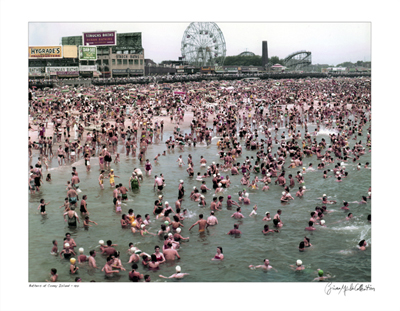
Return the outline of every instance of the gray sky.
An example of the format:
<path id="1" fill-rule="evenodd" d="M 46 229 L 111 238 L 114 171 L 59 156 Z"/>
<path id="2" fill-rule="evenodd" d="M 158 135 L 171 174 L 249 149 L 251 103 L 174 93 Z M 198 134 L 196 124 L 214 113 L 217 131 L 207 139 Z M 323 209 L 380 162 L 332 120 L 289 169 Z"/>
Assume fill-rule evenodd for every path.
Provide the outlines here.
<path id="1" fill-rule="evenodd" d="M 307 50 L 312 52 L 312 63 L 335 65 L 347 61 L 355 62 L 359 60 L 366 61 L 371 61 L 371 23 L 365 22 L 358 22 L 347 23 L 341 22 L 331 23 L 325 22 L 319 23 L 295 22 L 289 23 L 277 22 L 273 23 L 239 22 L 233 23 L 215 21 L 222 32 L 226 43 L 226 56 L 233 56 L 247 50 L 262 56 L 262 41 L 268 41 L 269 57 L 276 56 L 283 58 L 295 51 Z M 62 36 L 71 36 L 82 35 L 82 32 L 115 30 L 119 33 L 132 32 L 141 32 L 145 58 L 149 58 L 158 63 L 164 60 L 177 60 L 181 53 L 181 42 L 185 30 L 191 22 L 145 23 L 39 23 L 30 22 L 29 27 L 29 46 L 52 45 L 60 45 Z"/>

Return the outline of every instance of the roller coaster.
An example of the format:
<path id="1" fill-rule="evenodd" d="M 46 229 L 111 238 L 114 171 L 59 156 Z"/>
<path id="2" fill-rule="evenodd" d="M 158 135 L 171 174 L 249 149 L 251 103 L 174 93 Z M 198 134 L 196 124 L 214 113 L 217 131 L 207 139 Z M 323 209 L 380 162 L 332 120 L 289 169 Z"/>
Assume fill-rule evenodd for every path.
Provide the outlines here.
<path id="1" fill-rule="evenodd" d="M 291 70 L 299 70 L 304 67 L 311 65 L 311 52 L 309 51 L 301 50 L 303 51 L 299 51 L 292 53 L 285 58 L 284 61 L 286 67 Z"/>

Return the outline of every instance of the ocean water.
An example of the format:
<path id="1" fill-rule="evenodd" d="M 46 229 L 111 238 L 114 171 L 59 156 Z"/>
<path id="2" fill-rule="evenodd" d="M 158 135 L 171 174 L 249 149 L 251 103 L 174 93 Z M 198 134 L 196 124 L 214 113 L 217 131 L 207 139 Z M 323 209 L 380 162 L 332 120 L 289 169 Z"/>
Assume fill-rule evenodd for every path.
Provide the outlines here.
<path id="1" fill-rule="evenodd" d="M 179 180 L 183 178 L 186 193 L 181 207 L 188 209 L 188 217 L 184 220 L 181 235 L 191 239 L 182 243 L 179 252 L 181 259 L 163 264 L 159 271 L 147 271 L 140 263 L 138 272 L 151 275 L 152 282 L 165 282 L 157 276 L 174 274 L 177 263 L 181 266 L 182 271 L 191 274 L 178 282 L 309 282 L 316 277 L 316 269 L 320 268 L 330 275 L 333 282 L 371 282 L 371 225 L 367 220 L 367 215 L 371 213 L 371 202 L 364 204 L 350 203 L 350 210 L 355 218 L 346 222 L 347 213 L 340 209 L 342 201 L 361 201 L 361 196 L 366 195 L 371 182 L 371 170 L 362 168 L 359 172 L 354 164 L 349 162 L 345 166 L 350 175 L 340 183 L 331 178 L 323 180 L 323 171 L 308 172 L 304 175 L 307 191 L 303 198 L 296 198 L 288 204 L 280 203 L 282 188 L 272 182 L 269 191 L 254 190 L 249 190 L 251 205 L 242 205 L 242 212 L 245 218 L 239 221 L 229 217 L 235 212 L 226 208 L 226 197 L 231 194 L 233 200 L 238 201 L 238 193 L 243 187 L 240 183 L 241 175 L 231 176 L 229 172 L 220 172 L 230 176 L 231 186 L 222 194 L 225 198 L 222 211 L 215 213 L 220 224 L 208 228 L 205 233 L 199 233 L 196 226 L 189 233 L 188 228 L 198 220 L 198 215 L 203 213 L 206 219 L 210 213 L 209 205 L 212 200 L 212 190 L 206 194 L 207 207 L 202 208 L 188 198 L 193 186 L 200 186 L 200 182 L 188 177 L 186 170 L 187 166 L 179 167 L 177 162 L 178 156 L 182 154 L 185 164 L 189 153 L 193 157 L 195 176 L 206 169 L 199 166 L 200 155 L 210 162 L 221 163 L 216 155 L 218 151 L 215 138 L 210 146 L 185 147 L 183 153 L 176 148 L 165 156 L 160 156 L 157 165 L 152 160 L 154 156 L 167 150 L 164 143 L 149 145 L 147 156 L 153 165 L 151 176 L 145 176 L 139 191 L 128 193 L 129 200 L 121 205 L 124 214 L 131 208 L 143 217 L 147 213 L 151 215 L 151 224 L 147 230 L 156 234 L 162 222 L 151 214 L 159 193 L 153 190 L 154 175 L 164 174 L 166 185 L 163 191 L 164 199 L 174 206 L 177 196 Z M 50 163 L 48 173 L 44 167 L 43 175 L 52 174 L 52 182 L 45 182 L 39 194 L 29 195 L 29 282 L 44 282 L 51 268 L 57 268 L 60 282 L 73 282 L 76 276 L 69 273 L 69 261 L 50 254 L 53 239 L 58 241 L 60 252 L 65 233 L 70 232 L 77 244 L 76 253 L 81 246 L 87 256 L 92 249 L 99 249 L 98 240 L 112 240 L 121 254 L 120 258 L 127 271 L 121 271 L 118 276 L 106 279 L 103 271 L 89 269 L 87 263 L 81 264 L 78 274 L 84 282 L 94 280 L 98 282 L 128 282 L 129 258 L 127 251 L 130 242 L 146 253 L 153 254 L 155 245 L 162 245 L 164 241 L 157 236 L 134 234 L 128 229 L 122 229 L 120 225 L 121 214 L 116 214 L 112 201 L 112 189 L 106 179 L 104 191 L 100 189 L 97 181 L 99 174 L 98 157 L 91 158 L 91 171 L 87 173 L 82 158 L 75 163 L 80 179 L 80 198 L 86 193 L 90 219 L 98 223 L 86 230 L 81 225 L 71 230 L 63 220 L 63 209 L 58 207 L 63 204 L 66 194 L 66 183 L 70 180 L 71 164 L 59 167 L 55 156 Z M 144 166 L 135 157 L 125 157 L 124 148 L 120 143 L 118 149 L 121 155 L 121 163 L 111 165 L 118 177 L 115 183 L 121 183 L 128 188 L 128 181 L 134 167 L 140 167 L 144 173 Z M 317 199 L 324 194 L 339 203 L 326 206 L 331 212 L 325 216 L 326 227 L 317 226 L 317 230 L 311 233 L 303 229 L 308 226 L 309 215 L 322 201 Z M 261 232 L 265 223 L 261 220 L 267 210 L 273 215 L 282 208 L 281 218 L 284 224 L 279 233 L 264 236 Z M 266 257 L 277 271 L 250 270 L 248 265 L 261 265 Z M 227 233 L 237 221 L 243 234 L 238 238 L 230 237 Z M 42 217 L 37 209 L 41 198 L 51 202 L 46 208 L 47 215 Z M 299 253 L 298 246 L 305 236 L 309 237 L 313 246 Z M 222 262 L 213 261 L 217 246 L 222 246 L 225 258 Z M 288 267 L 295 264 L 300 258 L 307 269 L 296 273 Z M 323 129 L 316 135 L 319 142 L 323 137 L 328 143 L 331 130 Z M 314 156 L 303 160 L 305 168 L 311 162 L 315 169 L 320 161 Z M 366 251 L 358 251 L 357 244 L 362 239 L 366 240 L 369 246 Z M 107 260 L 99 252 L 96 257 L 97 265 L 102 268 Z M 371 153 L 365 153 L 358 162 L 371 164 Z M 256 153 L 244 149 L 239 161 Z M 257 216 L 248 217 L 255 203 L 258 207 Z M 286 169 L 286 175 L 294 174 L 302 168 Z M 211 178 L 205 178 L 207 186 L 212 189 Z M 34 165 L 39 154 L 35 151 L 32 163 Z M 294 197 L 298 187 L 297 182 L 291 193 Z M 173 133 L 165 131 L 164 140 Z M 278 131 L 278 138 L 285 128 Z M 355 143 L 351 139 L 350 148 Z M 278 149 L 274 145 L 273 154 Z M 328 168 L 334 168 L 332 163 Z"/>

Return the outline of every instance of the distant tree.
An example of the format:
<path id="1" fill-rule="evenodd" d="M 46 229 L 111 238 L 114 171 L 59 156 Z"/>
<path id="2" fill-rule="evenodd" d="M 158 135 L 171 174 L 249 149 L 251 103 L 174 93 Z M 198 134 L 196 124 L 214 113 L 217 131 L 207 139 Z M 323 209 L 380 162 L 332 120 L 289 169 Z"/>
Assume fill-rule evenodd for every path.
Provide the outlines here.
<path id="1" fill-rule="evenodd" d="M 223 65 L 230 66 L 251 66 L 249 65 L 256 66 L 261 66 L 262 64 L 262 60 L 261 56 L 227 56 L 224 61 Z M 221 58 L 216 58 L 214 63 L 218 63 L 220 66 L 221 64 L 222 66 Z"/>
<path id="2" fill-rule="evenodd" d="M 284 61 L 283 59 L 279 59 L 279 57 L 277 56 L 271 56 L 273 57 L 269 58 L 269 64 L 273 65 L 278 64 L 284 65 Z"/>
<path id="3" fill-rule="evenodd" d="M 344 62 L 342 63 L 337 65 L 337 67 L 350 67 L 350 68 L 354 66 L 354 64 L 350 62 Z"/>

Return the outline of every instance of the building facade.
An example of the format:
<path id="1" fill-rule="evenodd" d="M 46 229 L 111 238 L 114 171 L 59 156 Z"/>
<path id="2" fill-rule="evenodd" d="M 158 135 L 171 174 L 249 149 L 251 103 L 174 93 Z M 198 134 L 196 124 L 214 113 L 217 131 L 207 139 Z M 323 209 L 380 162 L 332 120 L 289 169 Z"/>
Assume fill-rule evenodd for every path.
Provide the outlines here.
<path id="1" fill-rule="evenodd" d="M 118 77 L 143 76 L 145 72 L 144 50 L 142 46 L 142 38 L 141 33 L 136 32 L 134 33 L 126 33 L 116 34 L 116 44 L 111 46 L 105 45 L 97 45 L 97 56 L 96 60 L 85 60 L 79 59 L 77 51 L 79 47 L 83 45 L 83 36 L 78 36 L 62 37 L 62 47 L 63 51 L 68 51 L 68 53 L 64 53 L 61 58 L 50 58 L 46 57 L 33 59 L 29 57 L 29 78 L 40 77 L 56 77 L 60 78 L 64 77 L 68 78 L 75 77 L 105 77 L 103 78 Z"/>

